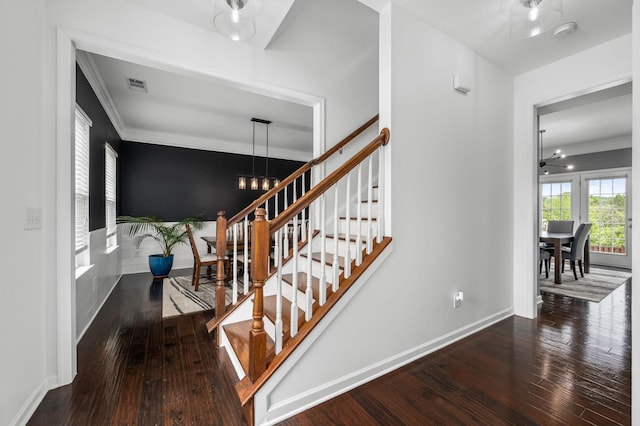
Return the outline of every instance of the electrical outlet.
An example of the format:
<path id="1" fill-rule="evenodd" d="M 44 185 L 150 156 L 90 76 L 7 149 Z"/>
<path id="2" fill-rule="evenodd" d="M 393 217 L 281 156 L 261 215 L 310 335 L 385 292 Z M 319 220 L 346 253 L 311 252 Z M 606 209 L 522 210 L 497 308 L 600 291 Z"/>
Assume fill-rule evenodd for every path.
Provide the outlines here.
<path id="1" fill-rule="evenodd" d="M 41 208 L 26 208 L 26 211 L 24 227 L 25 230 L 40 229 L 41 227 Z"/>
<path id="2" fill-rule="evenodd" d="M 458 308 L 461 306 L 464 299 L 464 295 L 463 291 L 458 291 L 454 293 L 453 302 L 454 300 L 453 306 L 454 308 Z"/>

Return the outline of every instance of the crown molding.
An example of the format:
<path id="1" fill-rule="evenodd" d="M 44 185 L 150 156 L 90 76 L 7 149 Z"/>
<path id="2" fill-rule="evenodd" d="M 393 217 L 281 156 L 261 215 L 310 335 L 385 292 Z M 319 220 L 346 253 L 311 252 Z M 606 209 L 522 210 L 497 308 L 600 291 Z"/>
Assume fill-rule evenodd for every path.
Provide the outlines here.
<path id="1" fill-rule="evenodd" d="M 112 98 L 107 88 L 103 78 L 92 56 L 81 50 L 76 50 L 76 60 L 80 68 L 84 74 L 115 129 L 121 139 L 126 130 L 121 117 L 116 108 Z"/>
<path id="2" fill-rule="evenodd" d="M 252 155 L 252 146 L 247 144 L 227 141 L 218 139 L 202 138 L 169 133 L 145 130 L 126 129 L 120 137 L 124 140 L 134 142 L 179 147 L 183 148 L 239 154 L 246 155 Z M 306 162 L 311 160 L 311 153 L 300 151 L 269 147 L 269 158 L 274 158 Z M 255 155 L 257 156 L 264 157 L 263 155 Z"/>

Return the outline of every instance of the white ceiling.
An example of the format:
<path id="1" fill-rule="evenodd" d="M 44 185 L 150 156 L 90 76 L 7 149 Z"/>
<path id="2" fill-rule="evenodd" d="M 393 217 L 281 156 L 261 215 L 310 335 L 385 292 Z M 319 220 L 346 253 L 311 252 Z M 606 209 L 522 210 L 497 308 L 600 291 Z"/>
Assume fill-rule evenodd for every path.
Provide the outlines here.
<path id="1" fill-rule="evenodd" d="M 577 102 L 566 109 L 561 108 L 557 111 L 546 114 L 540 115 L 539 128 L 545 130 L 543 137 L 543 143 L 545 150 L 545 156 L 550 150 L 561 149 L 567 155 L 574 155 L 607 150 L 626 148 L 631 146 L 632 120 L 631 104 L 632 105 L 631 93 L 625 93 L 597 100 L 588 100 L 583 103 Z"/>
<path id="2" fill-rule="evenodd" d="M 82 70 L 94 88 L 96 84 L 103 89 L 97 91 L 122 139 L 130 141 L 155 143 L 217 151 L 247 154 L 252 154 L 253 128 L 252 117 L 273 121 L 269 126 L 269 157 L 308 161 L 312 152 L 312 108 L 246 91 L 239 90 L 210 79 L 198 79 L 82 51 L 78 56 Z M 256 123 L 256 155 L 266 155 L 266 126 Z M 146 81 L 147 93 L 128 88 L 127 77 Z"/>
<path id="3" fill-rule="evenodd" d="M 577 22 L 578 28 L 576 32 L 563 38 L 554 38 L 551 31 L 534 38 L 513 41 L 509 36 L 509 9 L 514 0 L 393 0 L 393 2 L 410 9 L 428 23 L 459 41 L 502 69 L 514 75 L 525 72 L 613 39 L 631 32 L 631 12 L 632 0 L 563 0 L 563 16 L 561 22 Z"/>
<path id="4" fill-rule="evenodd" d="M 251 153 L 251 116 L 274 121 L 269 127 L 269 156 L 306 161 L 312 157 L 312 108 L 234 89 L 219 82 L 201 80 L 97 55 L 85 53 L 78 61 L 97 92 L 124 140 L 159 143 L 239 153 Z M 512 76 L 530 70 L 631 32 L 631 0 L 564 0 L 563 22 L 572 21 L 578 23 L 578 31 L 558 40 L 549 32 L 532 39 L 511 40 L 508 33 L 509 22 L 508 11 L 512 0 L 391 0 L 396 4 L 410 9 L 428 23 L 461 42 Z M 558 111 L 542 116 L 541 121 L 546 128 L 545 146 L 594 145 L 593 141 L 614 141 L 631 133 L 631 105 L 630 94 Z M 247 42 L 255 47 L 268 50 L 270 41 L 275 37 L 297 37 L 287 32 L 307 28 L 303 25 L 290 25 L 304 18 L 303 8 L 319 7 L 313 0 L 271 0 L 258 3 L 257 37 Z M 213 0 L 126 0 L 138 5 L 213 32 Z M 127 88 L 126 76 L 147 81 L 148 93 L 133 92 Z M 369 19 L 358 20 L 359 15 L 347 17 L 354 32 L 363 25 L 378 25 Z M 263 155 L 264 143 L 257 128 L 256 155 Z M 339 17 L 334 31 L 349 31 L 346 26 L 340 24 L 347 18 Z M 366 5 L 372 0 L 361 0 Z"/>

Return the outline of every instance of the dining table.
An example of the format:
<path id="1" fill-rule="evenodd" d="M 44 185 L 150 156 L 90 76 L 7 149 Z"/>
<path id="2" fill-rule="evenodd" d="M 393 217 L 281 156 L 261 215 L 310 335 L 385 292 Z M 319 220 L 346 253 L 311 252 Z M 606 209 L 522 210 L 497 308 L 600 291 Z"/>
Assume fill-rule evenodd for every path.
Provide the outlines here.
<path id="1" fill-rule="evenodd" d="M 541 242 L 553 245 L 554 249 L 554 284 L 562 284 L 562 275 L 561 271 L 562 259 L 562 246 L 569 243 L 573 242 L 574 238 L 573 233 L 553 233 L 542 231 L 540 234 L 540 242 Z M 589 255 L 589 243 L 588 238 L 584 248 L 583 261 L 583 267 L 584 273 L 589 273 L 590 256 Z"/>
<path id="2" fill-rule="evenodd" d="M 229 258 L 230 258 L 229 254 L 232 254 L 234 249 L 234 244 L 233 240 L 227 240 L 226 245 L 225 268 L 226 276 L 229 277 L 230 262 Z M 211 254 L 215 252 L 217 246 L 216 241 L 216 236 L 201 236 L 201 239 L 207 243 L 207 253 Z M 239 255 L 242 255 L 244 248 L 244 240 L 238 240 L 236 248 Z M 211 267 L 208 267 L 207 273 L 211 275 Z"/>

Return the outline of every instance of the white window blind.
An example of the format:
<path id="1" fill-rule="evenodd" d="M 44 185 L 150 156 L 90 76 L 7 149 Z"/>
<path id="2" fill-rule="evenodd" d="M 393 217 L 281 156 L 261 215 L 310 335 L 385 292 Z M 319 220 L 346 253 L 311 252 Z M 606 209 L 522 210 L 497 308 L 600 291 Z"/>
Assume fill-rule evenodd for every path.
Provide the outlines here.
<path id="1" fill-rule="evenodd" d="M 106 245 L 108 249 L 117 245 L 116 220 L 116 174 L 117 154 L 113 148 L 107 143 L 105 146 L 105 193 L 106 215 Z"/>
<path id="2" fill-rule="evenodd" d="M 78 105 L 76 106 L 75 123 L 75 199 L 76 203 L 75 224 L 75 247 L 76 255 L 88 249 L 89 245 L 89 140 L 91 121 Z"/>

